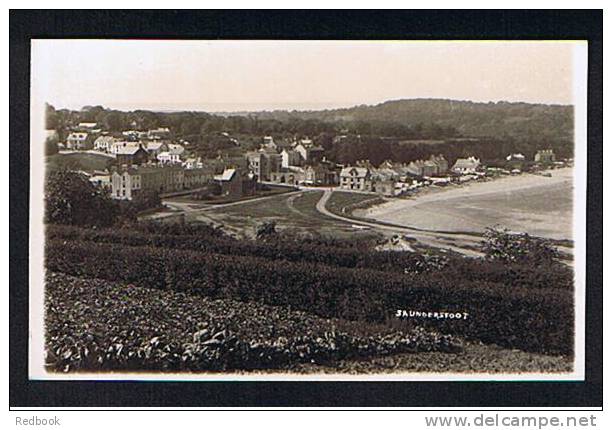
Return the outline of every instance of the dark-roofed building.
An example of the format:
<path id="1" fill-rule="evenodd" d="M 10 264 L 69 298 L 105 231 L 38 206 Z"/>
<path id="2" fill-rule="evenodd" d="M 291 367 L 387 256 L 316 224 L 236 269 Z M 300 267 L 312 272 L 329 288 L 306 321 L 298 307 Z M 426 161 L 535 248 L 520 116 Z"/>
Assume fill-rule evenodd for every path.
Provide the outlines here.
<path id="1" fill-rule="evenodd" d="M 125 146 L 118 148 L 116 153 L 117 165 L 136 165 L 143 164 L 147 162 L 149 158 L 148 152 L 144 149 L 142 145 L 134 146 L 136 145 L 125 145 Z"/>
<path id="2" fill-rule="evenodd" d="M 214 181 L 219 184 L 222 196 L 230 198 L 239 198 L 250 195 L 254 195 L 256 190 L 256 185 L 257 179 L 255 175 L 251 173 L 246 173 L 239 169 L 233 168 L 227 168 L 220 174 L 214 176 Z"/>

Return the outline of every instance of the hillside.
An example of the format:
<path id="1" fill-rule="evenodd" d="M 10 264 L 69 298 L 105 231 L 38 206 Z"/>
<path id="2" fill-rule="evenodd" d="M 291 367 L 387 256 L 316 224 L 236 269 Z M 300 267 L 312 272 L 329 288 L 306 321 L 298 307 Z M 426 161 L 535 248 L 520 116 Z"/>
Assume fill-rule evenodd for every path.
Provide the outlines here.
<path id="1" fill-rule="evenodd" d="M 424 125 L 434 123 L 442 127 L 455 128 L 459 134 L 465 136 L 501 136 L 506 135 L 518 138 L 536 137 L 541 138 L 571 138 L 573 134 L 573 106 L 499 102 L 481 103 L 443 99 L 405 99 L 385 102 L 377 105 L 362 105 L 349 108 L 317 111 L 283 111 L 261 112 L 254 114 L 261 119 L 273 119 L 284 121 L 298 118 L 306 120 L 313 119 L 329 122 L 390 122 L 418 129 Z"/>

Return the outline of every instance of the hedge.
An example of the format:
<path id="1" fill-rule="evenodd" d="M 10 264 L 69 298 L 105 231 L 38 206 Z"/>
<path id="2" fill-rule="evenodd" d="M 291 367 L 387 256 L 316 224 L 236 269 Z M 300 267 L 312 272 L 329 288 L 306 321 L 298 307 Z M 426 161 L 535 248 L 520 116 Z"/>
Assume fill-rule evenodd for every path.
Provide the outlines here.
<path id="1" fill-rule="evenodd" d="M 376 357 L 400 353 L 429 352 L 460 352 L 461 344 L 449 336 L 416 328 L 407 333 L 376 325 L 363 334 L 360 324 L 321 318 L 302 312 L 282 307 L 207 298 L 171 291 L 152 290 L 147 288 L 127 288 L 122 284 L 99 280 L 82 279 L 56 273 L 48 273 L 45 302 L 47 368 L 60 371 L 158 370 L 165 371 L 208 371 L 238 369 L 288 368 L 299 363 L 327 364 L 340 360 Z"/>
<path id="2" fill-rule="evenodd" d="M 320 243 L 289 241 L 258 242 L 250 240 L 239 240 L 228 236 L 184 234 L 159 234 L 129 230 L 105 229 L 88 229 L 68 226 L 50 225 L 47 229 L 47 239 L 63 239 L 79 241 L 92 241 L 98 243 L 112 243 L 133 246 L 148 246 L 199 251 L 220 254 L 264 257 L 269 259 L 299 262 L 306 261 L 351 268 L 361 267 L 389 271 L 422 271 L 428 269 L 430 259 L 418 254 L 394 251 L 379 252 L 371 250 L 359 249 L 329 245 Z"/>
<path id="3" fill-rule="evenodd" d="M 257 242 L 250 240 L 240 240 L 217 234 L 216 229 L 211 235 L 179 234 L 184 232 L 195 233 L 190 226 L 184 230 L 180 226 L 170 233 L 159 234 L 129 230 L 103 229 L 88 229 L 66 226 L 50 225 L 47 229 L 47 238 L 120 244 L 131 246 L 148 246 L 197 251 L 214 254 L 252 256 L 283 261 L 323 263 L 329 265 L 350 268 L 361 268 L 402 273 L 419 273 L 444 270 L 449 276 L 467 281 L 499 283 L 511 288 L 521 287 L 528 288 L 560 288 L 571 289 L 573 285 L 573 273 L 572 268 L 561 263 L 543 266 L 524 263 L 509 263 L 444 255 L 428 255 L 399 251 L 377 251 L 365 248 L 353 248 L 320 242 L 299 242 L 289 241 Z"/>
<path id="4" fill-rule="evenodd" d="M 440 311 L 468 313 L 467 319 L 421 319 L 418 323 L 436 330 L 506 347 L 551 354 L 571 354 L 573 350 L 573 296 L 570 290 L 547 288 L 536 289 L 510 288 L 503 284 L 491 282 L 476 282 L 458 278 L 450 270 L 417 274 L 403 274 L 364 269 L 350 269 L 313 263 L 272 260 L 248 256 L 215 254 L 151 247 L 142 247 L 61 240 L 51 240 L 47 242 L 46 262 L 49 270 L 87 278 L 98 278 L 130 284 L 190 292 L 216 298 L 230 298 L 242 301 L 259 301 L 271 305 L 286 305 L 321 316 L 373 322 L 394 321 L 395 310 Z"/>

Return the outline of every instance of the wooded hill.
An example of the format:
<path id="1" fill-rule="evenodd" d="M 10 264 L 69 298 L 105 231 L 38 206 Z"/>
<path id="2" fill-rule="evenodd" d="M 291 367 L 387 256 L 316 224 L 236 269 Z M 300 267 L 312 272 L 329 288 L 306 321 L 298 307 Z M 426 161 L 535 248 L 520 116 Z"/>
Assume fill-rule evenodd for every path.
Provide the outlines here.
<path id="1" fill-rule="evenodd" d="M 455 135 L 474 137 L 499 137 L 508 136 L 517 138 L 560 139 L 573 138 L 573 105 L 554 105 L 500 102 L 481 103 L 443 99 L 405 99 L 389 101 L 374 106 L 362 105 L 349 108 L 317 111 L 278 111 L 251 113 L 261 119 L 272 119 L 287 122 L 293 119 L 314 120 L 336 123 L 345 123 L 349 127 L 351 123 L 393 123 L 411 128 L 417 132 L 428 124 L 434 124 L 443 129 L 452 129 L 456 131 Z"/>

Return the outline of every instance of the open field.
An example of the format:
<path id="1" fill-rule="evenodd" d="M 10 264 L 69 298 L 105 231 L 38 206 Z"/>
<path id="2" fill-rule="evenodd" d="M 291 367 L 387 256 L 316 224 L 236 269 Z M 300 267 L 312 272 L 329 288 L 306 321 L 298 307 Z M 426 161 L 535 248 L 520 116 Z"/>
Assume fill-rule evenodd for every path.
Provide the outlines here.
<path id="1" fill-rule="evenodd" d="M 356 211 L 355 215 L 369 218 L 374 220 L 426 230 L 466 232 L 481 232 L 487 227 L 497 225 L 508 228 L 513 231 L 527 232 L 533 235 L 555 239 L 572 239 L 572 169 L 551 170 L 552 178 L 536 175 L 524 175 L 499 179 L 494 181 L 474 183 L 455 188 L 449 188 L 420 195 L 412 199 L 397 199 L 363 211 Z"/>
<path id="2" fill-rule="evenodd" d="M 205 198 L 195 198 L 193 193 L 186 191 L 184 195 L 167 197 L 166 200 L 183 204 L 187 204 L 194 208 L 201 208 L 213 205 L 230 203 L 255 199 L 260 197 L 285 194 L 296 190 L 290 187 L 268 187 L 268 189 L 262 190 L 257 190 L 256 195 L 250 195 L 239 198 L 229 198 L 225 196 L 213 196 Z"/>
<path id="3" fill-rule="evenodd" d="M 323 191 L 306 191 L 298 193 L 284 194 L 269 199 L 243 203 L 239 205 L 216 208 L 212 207 L 208 209 L 189 215 L 192 220 L 210 222 L 222 225 L 232 232 L 248 236 L 252 235 L 257 225 L 265 221 L 276 221 L 278 230 L 297 230 L 304 232 L 336 237 L 369 237 L 376 234 L 368 231 L 360 231 L 354 228 L 350 224 L 332 219 L 318 212 L 316 206 L 322 195 Z"/>
<path id="4" fill-rule="evenodd" d="M 326 208 L 331 212 L 339 215 L 348 216 L 356 209 L 365 209 L 370 206 L 384 203 L 387 200 L 372 194 L 343 191 L 334 191 L 326 204 Z"/>
<path id="5" fill-rule="evenodd" d="M 56 170 L 64 168 L 67 168 L 91 172 L 95 170 L 105 170 L 112 160 L 113 159 L 107 156 L 91 153 L 78 153 L 61 154 L 57 154 L 46 157 L 46 165 L 48 170 Z"/>

